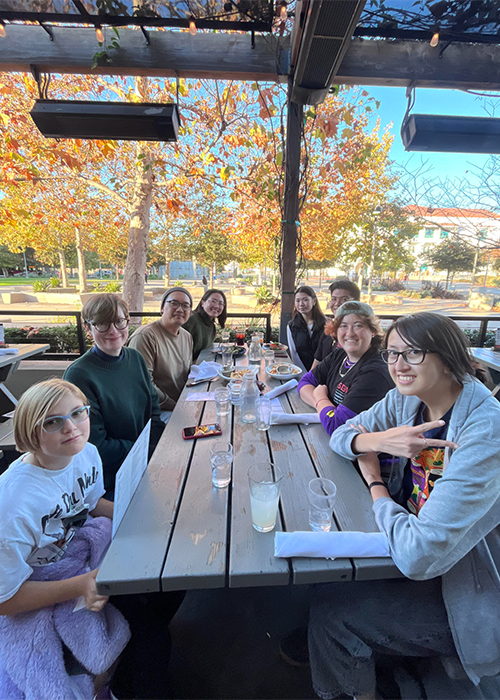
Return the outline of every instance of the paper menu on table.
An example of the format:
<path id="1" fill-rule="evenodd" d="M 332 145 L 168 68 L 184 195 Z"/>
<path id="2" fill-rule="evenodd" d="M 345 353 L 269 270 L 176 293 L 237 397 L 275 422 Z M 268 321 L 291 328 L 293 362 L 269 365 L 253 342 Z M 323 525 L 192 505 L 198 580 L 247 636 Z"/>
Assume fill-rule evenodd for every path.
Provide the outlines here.
<path id="1" fill-rule="evenodd" d="M 112 537 L 114 537 L 119 526 L 124 516 L 148 464 L 148 457 L 151 423 L 151 419 L 145 427 L 138 438 L 116 474 L 114 506 Z"/>

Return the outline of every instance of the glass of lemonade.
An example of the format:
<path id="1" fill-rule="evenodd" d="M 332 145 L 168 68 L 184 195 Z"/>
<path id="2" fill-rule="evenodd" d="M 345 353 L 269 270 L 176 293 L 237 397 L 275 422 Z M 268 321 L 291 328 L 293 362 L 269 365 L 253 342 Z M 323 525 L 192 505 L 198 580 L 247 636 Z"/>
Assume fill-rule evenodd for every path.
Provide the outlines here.
<path id="1" fill-rule="evenodd" d="M 276 524 L 281 482 L 283 475 L 280 469 L 271 463 L 265 461 L 254 464 L 248 471 L 252 520 L 253 527 L 260 532 L 269 532 L 273 530 Z"/>

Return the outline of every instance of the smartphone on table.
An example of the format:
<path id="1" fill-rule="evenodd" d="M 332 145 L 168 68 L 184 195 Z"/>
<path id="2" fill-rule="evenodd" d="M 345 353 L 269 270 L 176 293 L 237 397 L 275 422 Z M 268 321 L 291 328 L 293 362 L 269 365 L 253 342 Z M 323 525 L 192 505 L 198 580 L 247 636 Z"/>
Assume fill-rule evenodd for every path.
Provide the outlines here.
<path id="1" fill-rule="evenodd" d="M 222 434 L 221 426 L 217 422 L 212 424 L 202 425 L 197 426 L 187 427 L 182 430 L 182 435 L 184 439 L 190 439 L 206 437 L 218 435 Z"/>

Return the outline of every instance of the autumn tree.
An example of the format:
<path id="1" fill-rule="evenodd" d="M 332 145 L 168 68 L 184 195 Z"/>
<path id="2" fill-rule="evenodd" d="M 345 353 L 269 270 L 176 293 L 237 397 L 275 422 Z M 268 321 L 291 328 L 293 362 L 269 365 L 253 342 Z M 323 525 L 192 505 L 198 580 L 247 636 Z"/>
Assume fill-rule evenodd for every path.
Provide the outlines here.
<path id="1" fill-rule="evenodd" d="M 472 271 L 476 252 L 472 246 L 457 236 L 453 236 L 445 239 L 428 254 L 426 259 L 429 264 L 436 269 L 446 271 L 446 289 L 448 289 L 449 282 L 455 273 L 463 271 Z"/>

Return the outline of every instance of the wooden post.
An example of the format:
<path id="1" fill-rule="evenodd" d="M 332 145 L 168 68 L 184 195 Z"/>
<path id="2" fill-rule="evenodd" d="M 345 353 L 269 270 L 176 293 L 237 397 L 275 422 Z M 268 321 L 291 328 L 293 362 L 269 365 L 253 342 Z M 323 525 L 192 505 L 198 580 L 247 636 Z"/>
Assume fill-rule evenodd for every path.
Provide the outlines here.
<path id="1" fill-rule="evenodd" d="M 280 324 L 280 341 L 285 343 L 287 326 L 292 314 L 294 304 L 297 240 L 297 224 L 299 212 L 299 188 L 301 144 L 301 129 L 303 117 L 303 106 L 290 101 L 292 85 L 290 80 L 288 90 L 286 143 L 285 150 L 284 210 L 284 219 L 282 223 L 282 233 L 283 241 L 281 267 L 282 298 Z"/>

